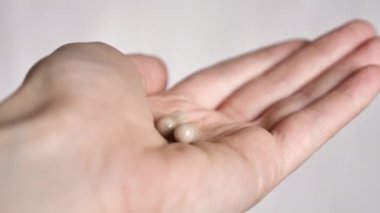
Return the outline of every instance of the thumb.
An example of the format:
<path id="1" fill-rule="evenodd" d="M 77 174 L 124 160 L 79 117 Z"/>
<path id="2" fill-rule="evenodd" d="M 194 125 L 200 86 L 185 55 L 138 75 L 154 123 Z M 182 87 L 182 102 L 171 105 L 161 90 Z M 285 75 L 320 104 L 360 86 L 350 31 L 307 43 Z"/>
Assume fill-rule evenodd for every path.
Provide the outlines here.
<path id="1" fill-rule="evenodd" d="M 145 89 L 148 94 L 152 94 L 157 93 L 162 91 L 166 89 L 168 75 L 167 73 L 167 69 L 163 61 L 157 57 L 148 55 L 138 54 L 129 54 L 125 56 L 134 62 L 137 67 L 139 72 L 142 77 Z"/>

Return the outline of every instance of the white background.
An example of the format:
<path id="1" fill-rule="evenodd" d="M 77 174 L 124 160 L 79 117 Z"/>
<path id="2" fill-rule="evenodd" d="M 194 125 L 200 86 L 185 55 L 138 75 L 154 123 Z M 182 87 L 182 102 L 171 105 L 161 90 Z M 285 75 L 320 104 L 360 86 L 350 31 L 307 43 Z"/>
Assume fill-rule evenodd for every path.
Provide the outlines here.
<path id="1" fill-rule="evenodd" d="M 106 42 L 125 52 L 143 52 L 157 55 L 166 60 L 171 73 L 171 84 L 199 68 L 228 57 L 245 52 L 276 41 L 294 37 L 313 38 L 323 32 L 352 18 L 364 18 L 371 21 L 380 30 L 380 0 L 295 0 L 291 1 L 269 0 L 194 0 L 190 1 L 172 0 L 149 1 L 145 0 L 76 0 L 23 0 L 0 0 L 0 98 L 7 96 L 19 85 L 28 69 L 37 60 L 61 45 L 68 42 L 96 40 Z M 380 212 L 380 100 L 378 99 L 366 111 L 325 146 L 306 163 L 281 184 L 258 205 L 250 211 L 255 213 L 334 212 L 343 212 L 350 213 L 357 212 L 376 213 Z"/>

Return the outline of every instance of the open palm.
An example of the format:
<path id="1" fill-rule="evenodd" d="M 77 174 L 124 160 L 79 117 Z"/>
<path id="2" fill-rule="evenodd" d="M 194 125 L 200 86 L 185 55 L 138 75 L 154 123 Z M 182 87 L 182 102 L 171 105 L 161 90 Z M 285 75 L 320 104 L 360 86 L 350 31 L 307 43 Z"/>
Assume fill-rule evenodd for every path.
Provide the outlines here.
<path id="1" fill-rule="evenodd" d="M 34 66 L 20 90 L 0 105 L 0 126 L 8 128 L 0 130 L 2 141 L 20 140 L 15 144 L 23 144 L 23 140 L 28 142 L 12 165 L 7 177 L 0 182 L 0 187 L 5 194 L 0 194 L 0 212 L 57 212 L 60 206 L 66 212 L 241 212 L 254 205 L 370 103 L 380 90 L 380 43 L 369 23 L 361 21 L 354 21 L 311 42 L 296 40 L 281 43 L 225 61 L 195 73 L 172 88 L 166 90 L 166 69 L 158 59 L 142 55 L 124 55 L 105 44 L 80 44 L 66 45 Z M 201 130 L 197 142 L 189 144 L 167 142 L 154 127 L 154 120 L 179 109 L 187 114 L 186 122 L 191 122 Z M 19 195 L 12 201 L 12 193 Z"/>
<path id="2" fill-rule="evenodd" d="M 375 97 L 380 87 L 380 70 L 375 65 L 380 64 L 380 40 L 374 36 L 373 29 L 363 22 L 357 21 L 348 24 L 312 42 L 297 40 L 282 43 L 217 64 L 194 74 L 167 91 L 162 91 L 148 97 L 156 119 L 177 110 L 183 110 L 188 116 L 188 120 L 201 129 L 200 141 L 190 145 L 179 144 L 168 146 L 164 148 L 178 153 L 177 159 L 172 160 L 186 165 L 186 172 L 181 173 L 179 181 L 190 182 L 188 190 L 192 192 L 194 202 L 203 196 L 206 203 L 199 212 L 234 212 L 248 208 L 257 202 L 284 178 L 296 168 L 358 113 Z"/>

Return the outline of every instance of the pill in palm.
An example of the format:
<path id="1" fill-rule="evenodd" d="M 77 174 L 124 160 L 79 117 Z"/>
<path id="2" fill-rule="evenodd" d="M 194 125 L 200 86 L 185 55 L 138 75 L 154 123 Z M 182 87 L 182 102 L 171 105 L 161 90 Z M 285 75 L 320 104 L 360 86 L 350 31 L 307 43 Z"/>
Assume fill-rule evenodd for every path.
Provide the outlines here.
<path id="1" fill-rule="evenodd" d="M 159 119 L 156 125 L 157 130 L 159 131 L 161 135 L 165 137 L 169 137 L 173 132 L 174 128 L 184 121 L 186 116 L 185 115 L 182 111 L 175 111 L 170 114 Z"/>
<path id="2" fill-rule="evenodd" d="M 174 135 L 175 139 L 179 142 L 185 143 L 189 143 L 193 142 L 197 139 L 198 135 L 198 130 L 194 125 L 189 123 L 184 123 L 186 124 L 182 124 L 176 127 L 174 131 Z"/>

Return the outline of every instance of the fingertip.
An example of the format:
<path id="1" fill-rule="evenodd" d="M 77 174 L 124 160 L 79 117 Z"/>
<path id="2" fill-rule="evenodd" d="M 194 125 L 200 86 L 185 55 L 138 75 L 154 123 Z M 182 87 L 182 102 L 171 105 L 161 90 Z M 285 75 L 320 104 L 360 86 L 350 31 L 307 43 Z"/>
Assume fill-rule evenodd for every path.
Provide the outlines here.
<path id="1" fill-rule="evenodd" d="M 363 19 L 357 18 L 358 19 L 354 19 L 346 23 L 343 27 L 344 28 L 352 29 L 354 31 L 358 33 L 367 35 L 371 37 L 375 36 L 377 34 L 376 30 L 372 24 L 368 21 Z"/>
<path id="2" fill-rule="evenodd" d="M 166 66 L 164 62 L 159 57 L 151 55 L 139 54 L 128 54 L 126 57 L 134 62 L 143 78 L 144 85 L 147 92 L 149 94 L 160 92 L 166 88 L 168 75 Z"/>
<path id="3" fill-rule="evenodd" d="M 357 19 L 354 19 L 348 22 L 347 25 L 354 26 L 355 26 L 361 29 L 367 29 L 365 30 L 373 33 L 371 34 L 376 34 L 376 30 L 373 25 L 372 23 L 367 20 L 359 18 L 355 18 Z"/>

